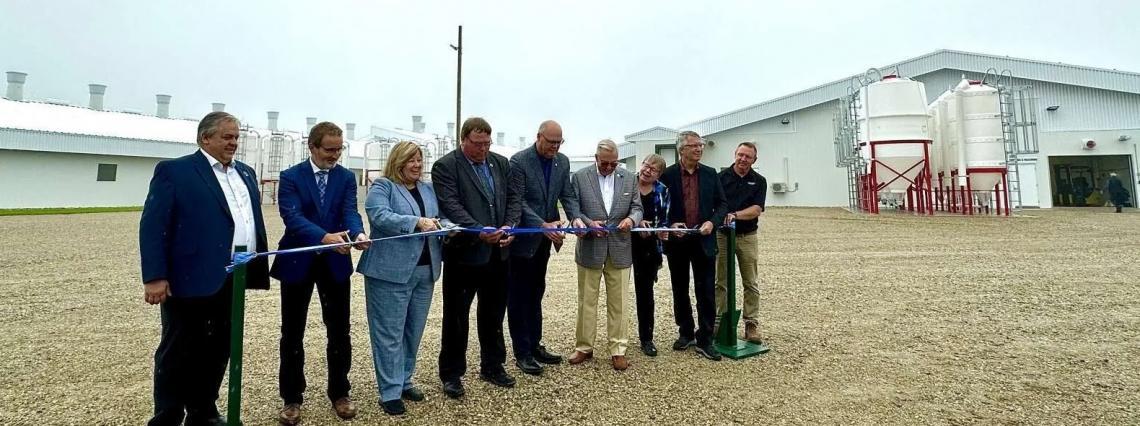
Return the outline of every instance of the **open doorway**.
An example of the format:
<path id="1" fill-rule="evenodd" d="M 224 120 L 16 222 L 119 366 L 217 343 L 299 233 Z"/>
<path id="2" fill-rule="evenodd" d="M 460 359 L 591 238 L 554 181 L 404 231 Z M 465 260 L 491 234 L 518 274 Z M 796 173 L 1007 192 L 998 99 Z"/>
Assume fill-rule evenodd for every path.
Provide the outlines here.
<path id="1" fill-rule="evenodd" d="M 1135 188 L 1135 177 L 1131 172 L 1131 159 L 1129 155 L 1089 155 L 1085 156 L 1049 156 L 1050 177 L 1054 207 L 1101 207 L 1109 205 L 1109 198 L 1105 191 L 1105 186 L 1110 173 L 1116 173 L 1126 188 Z M 1133 197 L 1126 206 L 1131 207 L 1135 202 Z"/>

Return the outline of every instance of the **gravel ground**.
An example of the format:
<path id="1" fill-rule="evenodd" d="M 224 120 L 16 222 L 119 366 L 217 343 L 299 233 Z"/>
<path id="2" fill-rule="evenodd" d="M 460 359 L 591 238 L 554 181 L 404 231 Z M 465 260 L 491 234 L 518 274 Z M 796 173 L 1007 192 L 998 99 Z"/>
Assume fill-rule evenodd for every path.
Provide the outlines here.
<path id="1" fill-rule="evenodd" d="M 416 375 L 429 400 L 411 404 L 403 422 L 421 424 L 724 423 L 1055 423 L 1136 424 L 1140 413 L 1140 213 L 1109 214 L 1107 209 L 1029 211 L 1017 218 L 969 217 L 859 216 L 835 209 L 774 209 L 764 216 L 761 253 L 763 332 L 774 350 L 760 357 L 715 363 L 667 349 L 675 335 L 667 275 L 656 285 L 659 358 L 647 358 L 631 347 L 631 369 L 618 374 L 602 358 L 586 365 L 550 367 L 542 378 L 523 375 L 511 363 L 507 369 L 520 380 L 515 390 L 499 390 L 468 374 L 468 395 L 461 401 L 448 400 L 439 390 L 436 369 L 440 335 L 441 304 L 438 284 Z M 0 218 L 0 297 L 9 303 L 0 305 L 0 424 L 142 424 L 150 413 L 152 359 L 159 332 L 158 309 L 144 304 L 138 278 L 137 212 Z M 250 294 L 247 309 L 243 420 L 250 425 L 275 424 L 279 402 L 276 385 L 279 296 L 278 289 Z M 572 351 L 576 289 L 571 245 L 551 259 L 544 340 L 552 351 Z M 363 305 L 362 278 L 353 278 L 354 395 L 360 409 L 357 425 L 391 421 L 378 407 Z M 338 424 L 324 397 L 324 338 L 317 305 L 314 301 L 307 342 L 309 386 L 304 414 L 307 424 Z M 267 209 L 271 242 L 283 232 L 274 210 Z M 473 324 L 469 361 L 477 365 L 477 343 Z"/>

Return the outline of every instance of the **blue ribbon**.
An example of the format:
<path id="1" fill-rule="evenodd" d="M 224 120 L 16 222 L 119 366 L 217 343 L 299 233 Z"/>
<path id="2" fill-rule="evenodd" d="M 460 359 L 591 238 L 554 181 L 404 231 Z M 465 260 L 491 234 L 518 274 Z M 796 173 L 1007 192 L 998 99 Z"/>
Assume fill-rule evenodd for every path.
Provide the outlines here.
<path id="1" fill-rule="evenodd" d="M 376 238 L 367 240 L 372 243 L 387 240 L 448 234 L 454 232 L 480 233 L 502 231 L 508 235 L 540 234 L 541 233 L 558 232 L 581 233 L 598 231 L 613 232 L 620 232 L 616 226 L 607 226 L 605 227 L 567 227 L 545 228 L 514 228 L 502 229 L 489 227 L 485 228 L 468 228 L 454 227 L 431 231 Z M 320 245 L 264 252 L 235 252 L 232 257 L 232 263 L 224 267 L 228 273 L 232 273 L 235 267 L 246 264 L 260 257 L 266 257 L 276 255 L 323 251 L 340 247 L 356 245 L 363 242 L 348 242 Z M 699 232 L 699 228 L 640 228 L 634 227 L 627 232 Z M 731 226 L 735 226 L 734 222 Z"/>

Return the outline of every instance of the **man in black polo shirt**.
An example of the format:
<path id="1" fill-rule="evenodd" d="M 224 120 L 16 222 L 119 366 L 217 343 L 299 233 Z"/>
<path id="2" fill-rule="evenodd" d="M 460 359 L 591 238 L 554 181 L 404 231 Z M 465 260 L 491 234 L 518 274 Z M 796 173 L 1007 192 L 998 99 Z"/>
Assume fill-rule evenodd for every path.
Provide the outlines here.
<path id="1" fill-rule="evenodd" d="M 719 179 L 725 193 L 729 212 L 725 217 L 724 224 L 736 221 L 736 248 L 737 266 L 742 278 L 744 307 L 745 339 L 754 343 L 761 343 L 758 318 L 759 312 L 759 289 L 757 265 L 758 243 L 758 218 L 764 210 L 767 188 L 767 183 L 765 178 L 751 168 L 757 158 L 757 148 L 753 142 L 741 142 L 735 152 L 733 165 L 719 173 Z M 730 255 L 727 248 L 727 230 L 723 230 L 717 234 L 718 250 L 715 295 L 718 327 L 720 315 L 727 311 L 726 302 L 727 283 L 726 256 Z"/>

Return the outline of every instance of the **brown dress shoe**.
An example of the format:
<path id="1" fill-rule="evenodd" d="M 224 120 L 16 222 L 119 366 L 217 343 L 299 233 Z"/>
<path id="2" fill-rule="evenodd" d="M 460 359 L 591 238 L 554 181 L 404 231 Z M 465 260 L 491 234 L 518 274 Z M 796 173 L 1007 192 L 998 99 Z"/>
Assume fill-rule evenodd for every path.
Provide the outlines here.
<path id="1" fill-rule="evenodd" d="M 759 330 L 759 325 L 756 323 L 750 323 L 746 323 L 745 334 L 745 340 L 753 343 L 760 344 L 762 343 Z"/>
<path id="2" fill-rule="evenodd" d="M 571 365 L 579 364 L 588 360 L 594 356 L 589 352 L 575 351 L 573 355 L 568 359 L 568 363 Z"/>
<path id="3" fill-rule="evenodd" d="M 614 369 L 618 371 L 623 371 L 629 367 L 629 363 L 624 355 L 612 356 L 612 364 Z"/>
<path id="4" fill-rule="evenodd" d="M 357 410 L 350 397 L 346 396 L 338 399 L 333 403 L 333 407 L 338 417 L 342 419 L 347 420 L 354 418 L 357 413 Z"/>
<path id="5" fill-rule="evenodd" d="M 285 404 L 279 414 L 279 421 L 281 425 L 294 426 L 299 424 L 301 420 L 301 409 L 300 404 Z"/>

